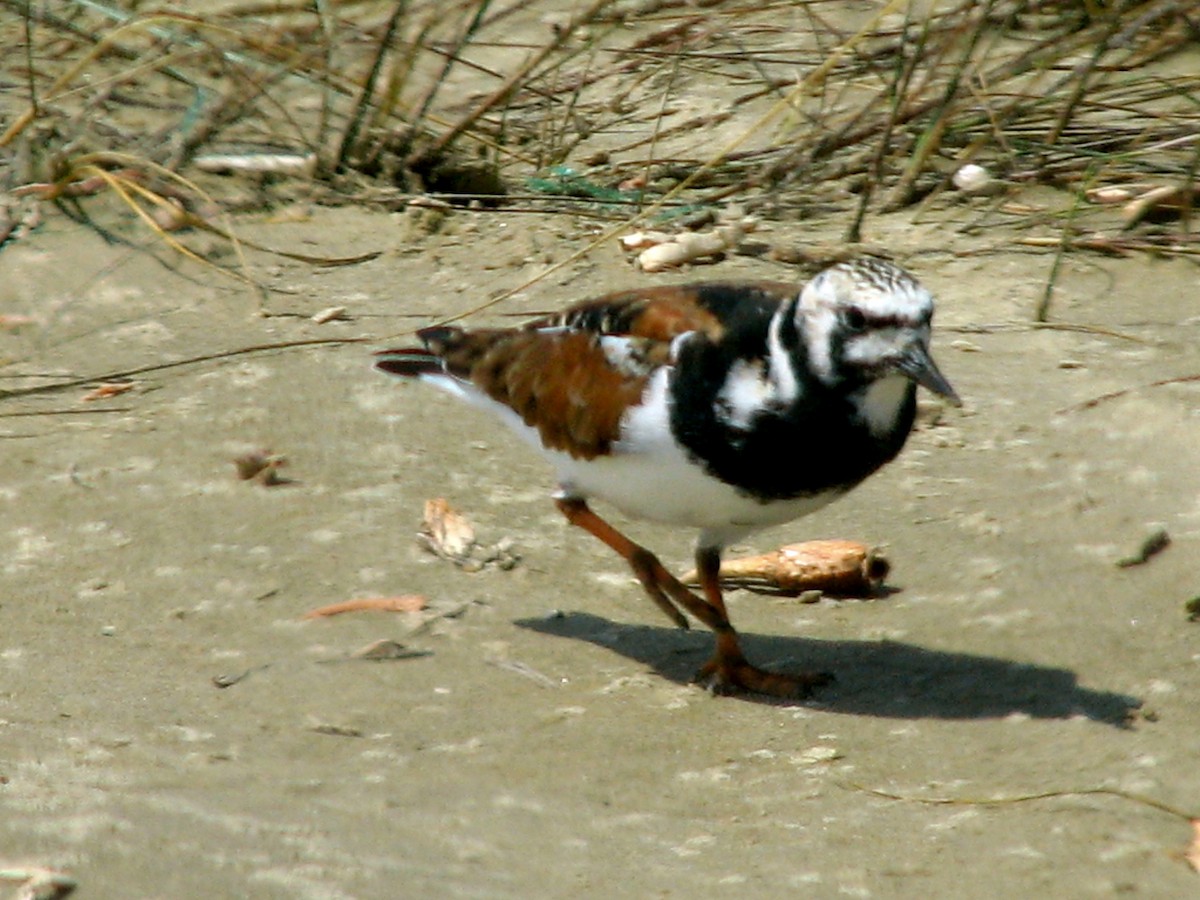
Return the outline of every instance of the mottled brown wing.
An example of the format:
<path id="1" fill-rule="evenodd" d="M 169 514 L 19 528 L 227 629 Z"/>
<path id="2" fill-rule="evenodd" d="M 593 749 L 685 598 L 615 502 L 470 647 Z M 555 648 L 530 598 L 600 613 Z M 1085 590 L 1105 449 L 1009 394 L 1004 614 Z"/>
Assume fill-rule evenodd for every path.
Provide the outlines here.
<path id="1" fill-rule="evenodd" d="M 449 373 L 471 382 L 492 399 L 513 409 L 527 425 L 535 428 L 546 446 L 586 460 L 609 453 L 620 435 L 620 421 L 626 409 L 640 401 L 652 371 L 668 361 L 671 341 L 685 332 L 700 331 L 716 341 L 724 334 L 729 323 L 747 312 L 769 310 L 796 291 L 795 285 L 773 282 L 713 283 L 622 291 L 579 303 L 516 329 L 483 329 L 431 328 L 418 333 L 431 352 L 441 359 Z"/>
<path id="2" fill-rule="evenodd" d="M 536 429 L 544 445 L 577 458 L 591 459 L 609 453 L 620 432 L 620 419 L 626 409 L 640 400 L 648 376 L 612 366 L 596 335 L 581 331 L 485 330 L 431 329 L 420 334 L 453 375 L 469 381 L 490 398 L 513 409 L 526 424 Z"/>
<path id="3" fill-rule="evenodd" d="M 792 283 L 761 281 L 757 282 L 716 282 L 660 286 L 616 292 L 572 305 L 561 311 L 527 323 L 525 327 L 530 329 L 560 326 L 600 334 L 629 336 L 667 342 L 688 331 L 701 331 L 714 340 L 721 338 L 734 311 L 743 306 L 776 305 L 796 292 L 797 286 Z"/>

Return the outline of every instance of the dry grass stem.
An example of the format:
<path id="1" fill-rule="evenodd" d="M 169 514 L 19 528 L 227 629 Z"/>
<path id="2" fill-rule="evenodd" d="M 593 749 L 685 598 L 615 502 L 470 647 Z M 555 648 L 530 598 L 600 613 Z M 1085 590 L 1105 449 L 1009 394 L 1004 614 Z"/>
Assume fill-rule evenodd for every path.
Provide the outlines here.
<path id="1" fill-rule="evenodd" d="M 805 215 L 810 209 L 845 218 L 851 242 L 869 232 L 872 214 L 919 205 L 923 218 L 955 208 L 952 176 L 966 161 L 981 166 L 999 192 L 1046 184 L 1064 194 L 1056 215 L 1069 221 L 1053 241 L 1036 217 L 1003 220 L 1047 251 L 1197 255 L 1190 220 L 1200 142 L 1200 65 L 1195 65 L 1195 7 L 1189 0 L 1128 0 L 1113 4 L 1077 4 L 1035 0 L 949 0 L 916 15 L 898 1 L 858 12 L 808 4 L 766 8 L 731 2 L 629 4 L 616 0 L 593 0 L 568 17 L 551 4 L 505 4 L 492 0 L 301 3 L 231 2 L 201 16 L 77 0 L 55 6 L 0 0 L 11 15 L 0 35 L 24 52 L 4 57 L 5 74 L 22 99 L 0 137 L 0 190 L 56 185 L 34 195 L 125 241 L 138 229 L 182 256 L 212 263 L 175 234 L 207 226 L 223 211 L 299 198 L 399 206 L 416 193 L 509 210 L 537 209 L 611 220 L 614 233 L 676 204 L 739 205 L 763 217 Z M 1159 190 L 1115 227 L 1108 203 L 1094 202 L 1095 190 L 1133 182 Z M 971 203 L 996 212 L 1000 204 L 982 194 Z M 572 184 L 565 197 L 543 187 Z M 153 175 L 130 180 L 124 169 Z M 221 167 L 212 160 L 250 160 Z"/>

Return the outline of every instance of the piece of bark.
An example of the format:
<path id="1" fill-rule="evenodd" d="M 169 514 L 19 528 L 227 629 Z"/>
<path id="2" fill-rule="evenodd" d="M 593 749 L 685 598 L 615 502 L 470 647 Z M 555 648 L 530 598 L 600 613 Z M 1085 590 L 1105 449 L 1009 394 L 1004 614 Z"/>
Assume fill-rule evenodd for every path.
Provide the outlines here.
<path id="1" fill-rule="evenodd" d="M 723 560 L 720 572 L 720 581 L 723 588 L 743 588 L 758 592 L 789 596 L 795 596 L 814 590 L 842 596 L 869 596 L 879 591 L 890 570 L 890 563 L 881 552 L 862 543 L 846 540 L 817 540 L 784 546 L 766 554 Z M 698 585 L 697 574 L 694 570 L 683 576 L 682 581 L 691 586 Z"/>

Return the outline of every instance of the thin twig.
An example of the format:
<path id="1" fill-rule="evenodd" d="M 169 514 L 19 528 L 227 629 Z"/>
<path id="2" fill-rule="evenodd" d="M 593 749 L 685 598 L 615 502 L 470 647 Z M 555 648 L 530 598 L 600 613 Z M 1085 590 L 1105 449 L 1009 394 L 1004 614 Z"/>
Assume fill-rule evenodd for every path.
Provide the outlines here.
<path id="1" fill-rule="evenodd" d="M 1067 249 L 1070 245 L 1069 239 L 1073 228 L 1073 224 L 1084 197 L 1084 193 L 1079 191 L 1076 195 L 1070 212 L 1063 223 L 1060 242 L 1054 256 L 1046 283 L 1034 313 L 1034 320 L 1039 323 L 1047 321 L 1050 307 L 1061 266 Z"/>
<path id="2" fill-rule="evenodd" d="M 479 0 L 475 8 L 473 16 L 451 47 L 444 52 L 442 66 L 438 74 L 433 80 L 422 101 L 418 106 L 411 124 L 414 130 L 419 129 L 436 96 L 444 84 L 452 66 L 459 61 L 460 55 L 465 47 L 475 35 L 483 22 L 485 15 L 491 4 L 490 0 Z"/>
<path id="3" fill-rule="evenodd" d="M 1056 414 L 1064 414 L 1093 408 L 1103 403 L 1126 396 L 1137 391 L 1172 385 L 1200 382 L 1200 374 L 1186 375 L 1156 381 L 1143 385 L 1125 388 L 1106 393 L 1082 402 L 1057 410 Z"/>
<path id="4" fill-rule="evenodd" d="M 378 44 L 372 64 L 355 106 L 354 112 L 343 134 L 334 166 L 340 170 L 346 166 L 350 155 L 357 147 L 359 135 L 365 118 L 368 114 L 379 76 L 382 71 L 385 58 L 390 49 L 400 22 L 407 9 L 407 0 L 397 0 L 396 6 L 388 20 L 384 33 Z"/>
<path id="5" fill-rule="evenodd" d="M 914 183 L 931 155 L 939 149 L 952 111 L 953 102 L 958 96 L 964 82 L 971 82 L 966 73 L 997 0 L 989 0 L 970 33 L 955 70 L 948 78 L 939 103 L 934 107 L 932 121 L 919 138 L 904 170 L 883 206 L 884 211 L 892 211 L 910 203 Z"/>
<path id="6" fill-rule="evenodd" d="M 1052 790 L 1027 794 L 996 798 L 923 797 L 900 794 L 846 781 L 842 786 L 850 790 L 869 794 L 892 800 L 933 805 L 1002 806 L 1047 799 L 1089 796 L 1110 796 L 1125 800 L 1160 811 L 1189 822 L 1198 817 L 1166 802 L 1139 794 L 1115 788 L 1098 787 L 1092 788 Z"/>
<path id="7" fill-rule="evenodd" d="M 154 364 L 97 375 L 71 378 L 59 383 L 12 390 L 0 390 L 0 400 L 55 393 L 99 382 L 120 381 L 144 374 L 171 370 L 234 357 L 324 345 L 334 346 L 370 342 L 372 338 L 360 337 L 356 338 L 337 338 L 305 339 L 256 345 L 195 356 L 186 359 Z"/>
<path id="8" fill-rule="evenodd" d="M 528 76 L 571 37 L 576 30 L 591 20 L 596 14 L 614 0 L 594 0 L 591 4 L 555 34 L 554 39 L 544 46 L 521 66 L 496 90 L 434 141 L 431 146 L 416 150 L 406 162 L 407 168 L 418 168 L 424 163 L 435 158 L 452 142 L 476 123 L 480 118 L 503 102 L 526 80 Z"/>

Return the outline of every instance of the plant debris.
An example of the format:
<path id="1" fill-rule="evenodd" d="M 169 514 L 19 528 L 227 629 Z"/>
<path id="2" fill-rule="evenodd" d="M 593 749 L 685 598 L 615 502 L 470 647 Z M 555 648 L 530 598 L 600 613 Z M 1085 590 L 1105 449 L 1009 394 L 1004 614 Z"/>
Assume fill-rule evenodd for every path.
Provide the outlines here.
<path id="1" fill-rule="evenodd" d="M 361 738 L 365 736 L 363 732 L 359 729 L 351 727 L 332 724 L 317 724 L 312 727 L 312 731 L 324 735 L 342 737 Z"/>
<path id="2" fill-rule="evenodd" d="M 278 470 L 288 464 L 285 456 L 272 454 L 270 450 L 263 449 L 248 452 L 235 457 L 233 461 L 239 479 L 256 481 L 264 486 L 274 486 L 288 483 L 292 481 L 280 475 Z"/>
<path id="3" fill-rule="evenodd" d="M 1192 598 L 1185 603 L 1184 608 L 1189 622 L 1200 622 L 1200 595 Z"/>
<path id="4" fill-rule="evenodd" d="M 126 382 L 102 382 L 79 399 L 84 402 L 93 402 L 118 396 L 131 390 L 135 387 L 135 382 L 128 381 Z"/>
<path id="5" fill-rule="evenodd" d="M 425 609 L 428 604 L 426 598 L 420 595 L 411 594 L 397 596 L 356 598 L 327 605 L 310 610 L 301 616 L 302 620 L 325 618 L 345 613 L 369 610 L 415 613 Z"/>
<path id="6" fill-rule="evenodd" d="M 1156 810 L 1188 823 L 1192 833 L 1189 843 L 1182 853 L 1171 853 L 1182 857 L 1194 871 L 1200 872 L 1200 818 L 1190 814 L 1179 807 L 1144 795 L 1115 788 L 1104 787 L 1052 790 L 1010 796 L 981 798 L 911 795 L 875 788 L 852 782 L 846 782 L 840 785 L 847 789 L 897 801 L 932 805 L 1000 807 L 1050 799 L 1073 798 L 1088 796 L 1104 796 L 1116 798 L 1136 805 Z"/>
<path id="7" fill-rule="evenodd" d="M 403 644 L 390 639 L 380 639 L 369 644 L 351 654 L 349 658 L 370 661 L 384 661 L 403 660 L 420 658 L 430 655 L 429 651 L 410 649 Z"/>
<path id="8" fill-rule="evenodd" d="M 548 676 L 525 663 L 505 658 L 486 659 L 487 663 L 504 670 L 509 671 L 529 679 L 545 688 L 558 688 L 562 685 Z"/>
<path id="9" fill-rule="evenodd" d="M 1126 568 L 1145 564 L 1154 556 L 1168 547 L 1172 541 L 1165 527 L 1156 527 L 1143 539 L 1134 552 L 1117 560 L 1116 567 Z"/>
<path id="10" fill-rule="evenodd" d="M 1185 59 L 1195 46 L 1195 0 L 1133 0 L 1120 4 L 950 0 L 916 16 L 907 6 L 882 5 L 851 30 L 814 13 L 800 27 L 781 29 L 773 7 L 705 2 L 680 19 L 631 14 L 632 4 L 592 0 L 555 24 L 509 68 L 482 67 L 476 56 L 510 48 L 509 15 L 483 4 L 342 4 L 333 21 L 322 4 L 235 4 L 202 17 L 133 4 L 63 3 L 64 8 L 2 0 L 15 14 L 4 37 L 30 52 L 7 54 L 2 67 L 17 106 L 0 133 L 0 163 L 10 163 L 6 196 L 24 201 L 0 214 L 0 244 L 34 227 L 27 202 L 49 204 L 111 236 L 137 222 L 178 252 L 246 279 L 170 235 L 177 228 L 206 229 L 242 246 L 212 224 L 226 211 L 314 194 L 331 201 L 401 205 L 427 192 L 452 206 L 509 204 L 617 219 L 680 205 L 719 207 L 731 200 L 763 214 L 807 217 L 814 210 L 845 213 L 855 241 L 868 211 L 932 204 L 948 189 L 958 188 L 944 203 L 980 214 L 967 230 L 1004 220 L 1022 225 L 1043 252 L 1200 254 L 1200 233 L 1187 225 L 1195 199 L 1196 128 L 1200 75 Z M 1025 185 L 1051 186 L 1076 210 L 1064 221 L 987 202 L 996 189 L 1016 194 Z M 731 244 L 717 230 L 672 241 L 643 261 L 646 270 L 709 258 Z M 691 68 L 729 89 L 698 98 L 681 89 Z"/>

